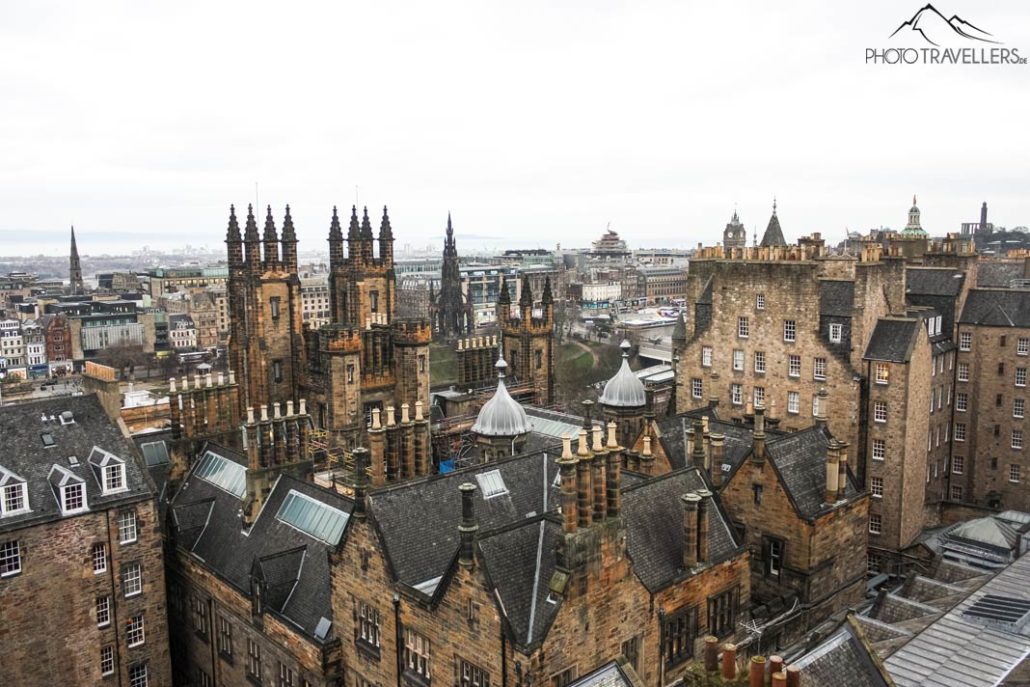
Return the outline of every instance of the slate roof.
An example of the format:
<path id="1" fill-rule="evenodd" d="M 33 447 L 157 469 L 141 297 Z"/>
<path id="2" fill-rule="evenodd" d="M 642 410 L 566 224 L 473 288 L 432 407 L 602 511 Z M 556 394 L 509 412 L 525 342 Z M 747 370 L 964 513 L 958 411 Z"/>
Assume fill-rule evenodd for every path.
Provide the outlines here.
<path id="1" fill-rule="evenodd" d="M 385 551 L 397 580 L 412 588 L 446 573 L 458 549 L 458 528 L 461 512 L 459 485 L 466 481 L 478 485 L 477 475 L 497 470 L 508 493 L 486 499 L 481 488 L 475 492 L 475 514 L 482 533 L 557 509 L 560 500 L 558 488 L 553 485 L 557 474 L 556 453 L 548 454 L 538 453 L 518 456 L 457 471 L 412 481 L 372 492 L 368 498 L 368 508 L 380 532 Z"/>
<path id="2" fill-rule="evenodd" d="M 883 675 L 881 666 L 862 636 L 861 631 L 849 618 L 836 633 L 798 660 L 791 664 L 801 669 L 801 683 L 807 687 L 889 687 L 891 683 Z"/>
<path id="3" fill-rule="evenodd" d="M 118 425 L 110 420 L 94 394 L 42 400 L 0 408 L 0 467 L 27 483 L 29 512 L 0 518 L 0 532 L 61 518 L 58 496 L 51 485 L 50 476 L 53 467 L 57 465 L 84 481 L 89 512 L 154 497 L 152 487 L 142 468 L 134 445 L 123 436 Z M 126 490 L 105 496 L 89 458 L 96 446 L 124 461 Z M 47 432 L 53 439 L 53 446 L 45 448 L 41 436 Z M 73 422 L 63 424 L 61 416 L 70 411 Z M 70 463 L 69 456 L 77 457 L 78 466 Z"/>
<path id="4" fill-rule="evenodd" d="M 995 287 L 1008 288 L 1013 280 L 1024 278 L 1024 262 L 1006 262 L 990 260 L 984 260 L 977 265 L 977 272 L 976 287 L 983 288 Z"/>
<path id="5" fill-rule="evenodd" d="M 1000 684 L 1030 653 L 1030 630 L 1026 623 L 1013 625 L 998 623 L 990 625 L 964 613 L 977 601 L 988 594 L 1030 602 L 1030 556 L 1024 555 L 992 578 L 940 618 L 929 625 L 887 659 L 884 663 L 898 687 L 929 685 L 937 687 L 986 687 Z"/>
<path id="6" fill-rule="evenodd" d="M 617 662 L 612 661 L 571 683 L 568 687 L 633 687 L 635 683 Z"/>
<path id="7" fill-rule="evenodd" d="M 804 430 L 775 437 L 766 437 L 767 458 L 779 474 L 785 490 L 800 514 L 807 519 L 812 519 L 823 512 L 831 509 L 832 505 L 824 504 L 826 475 L 826 455 L 830 436 L 828 431 L 817 427 L 811 427 Z M 851 499 L 860 493 L 850 475 L 844 493 L 846 499 Z"/>
<path id="8" fill-rule="evenodd" d="M 910 360 L 914 349 L 921 321 L 913 318 L 881 318 L 877 323 L 864 355 L 864 359 L 870 360 L 906 363 Z"/>
<path id="9" fill-rule="evenodd" d="M 761 240 L 760 245 L 764 247 L 775 246 L 787 246 L 786 242 L 784 238 L 778 217 L 774 209 L 773 213 Z"/>
<path id="10" fill-rule="evenodd" d="M 821 279 L 819 283 L 820 297 L 820 316 L 826 316 L 851 317 L 854 301 L 854 281 Z"/>
<path id="11" fill-rule="evenodd" d="M 751 450 L 753 444 L 752 427 L 720 420 L 716 412 L 708 406 L 678 415 L 661 417 L 657 422 L 660 434 L 659 439 L 669 456 L 672 469 L 678 469 L 686 466 L 686 441 L 685 430 L 692 426 L 692 418 L 699 416 L 708 418 L 710 431 L 724 434 L 723 473 L 729 473 L 736 469 Z M 767 438 L 777 436 L 783 433 L 773 429 L 766 429 Z"/>
<path id="12" fill-rule="evenodd" d="M 973 289 L 969 293 L 960 317 L 960 323 L 999 327 L 1030 327 L 1030 291 L 1024 290 L 990 289 Z"/>
<path id="13" fill-rule="evenodd" d="M 683 568 L 683 505 L 680 497 L 685 493 L 708 488 L 698 468 L 689 468 L 659 477 L 623 491 L 623 516 L 627 525 L 627 547 L 636 575 L 650 591 L 656 592 L 687 575 Z M 710 563 L 715 564 L 732 557 L 738 548 L 727 517 L 718 504 L 718 500 L 713 498 L 711 502 L 717 506 L 710 511 L 709 538 Z"/>
<path id="14" fill-rule="evenodd" d="M 906 294 L 931 295 L 957 297 L 961 291 L 965 276 L 964 272 L 950 268 L 910 267 L 906 270 Z"/>
<path id="15" fill-rule="evenodd" d="M 278 479 L 250 530 L 245 533 L 240 513 L 243 501 L 197 476 L 191 471 L 170 505 L 176 545 L 190 552 L 205 566 L 227 581 L 246 596 L 250 596 L 252 572 L 263 578 L 268 586 L 265 598 L 266 608 L 286 619 L 315 641 L 330 641 L 333 632 L 319 640 L 314 631 L 323 617 L 331 620 L 329 555 L 330 545 L 280 521 L 276 516 L 283 501 L 292 490 L 350 515 L 354 502 L 335 493 L 285 475 Z M 246 465 L 245 457 L 238 452 L 209 443 L 206 448 L 241 465 Z"/>
<path id="16" fill-rule="evenodd" d="M 544 517 L 538 517 L 526 522 L 520 522 L 516 526 L 483 537 L 478 542 L 487 577 L 493 585 L 511 629 L 521 644 L 530 646 L 544 638 L 560 607 L 560 597 L 550 597 L 549 583 L 556 568 L 557 546 L 562 537 L 562 528 L 559 523 Z"/>

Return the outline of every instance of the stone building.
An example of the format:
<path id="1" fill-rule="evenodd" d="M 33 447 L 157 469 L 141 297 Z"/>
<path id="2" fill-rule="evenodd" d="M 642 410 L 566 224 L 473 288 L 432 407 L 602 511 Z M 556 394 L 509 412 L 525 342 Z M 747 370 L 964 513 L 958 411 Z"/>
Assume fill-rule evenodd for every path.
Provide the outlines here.
<path id="1" fill-rule="evenodd" d="M 470 335 L 475 325 L 475 319 L 472 307 L 467 294 L 463 290 L 455 239 L 450 214 L 448 214 L 447 228 L 444 248 L 439 291 L 433 297 L 431 311 L 434 332 L 446 339 Z"/>
<path id="2" fill-rule="evenodd" d="M 5 685 L 114 684 L 141 687 L 171 684 L 165 599 L 165 575 L 162 538 L 156 499 L 133 446 L 105 413 L 95 395 L 32 402 L 0 409 L 0 432 L 4 447 L 0 461 L 0 682 Z"/>
<path id="3" fill-rule="evenodd" d="M 738 214 L 735 209 L 730 221 L 726 226 L 723 232 L 723 246 L 727 248 L 744 248 L 747 244 L 747 234 L 745 226 L 740 222 Z"/>
<path id="4" fill-rule="evenodd" d="M 516 317 L 513 313 L 510 294 L 506 280 L 502 281 L 501 293 L 498 302 L 498 320 L 502 338 L 503 356 L 508 362 L 510 373 L 517 382 L 532 385 L 534 392 L 533 404 L 543 406 L 550 405 L 554 398 L 554 357 L 553 353 L 554 339 L 554 302 L 549 279 L 545 280 L 539 310 L 535 310 L 535 302 L 528 277 L 523 277 Z"/>
<path id="5" fill-rule="evenodd" d="M 958 321 L 958 349 L 955 376 L 955 408 L 949 497 L 953 499 L 994 508 L 1030 510 L 1030 467 L 1026 439 L 1030 430 L 1026 423 L 1027 379 L 1030 357 L 1030 290 L 974 288 L 970 290 Z"/>

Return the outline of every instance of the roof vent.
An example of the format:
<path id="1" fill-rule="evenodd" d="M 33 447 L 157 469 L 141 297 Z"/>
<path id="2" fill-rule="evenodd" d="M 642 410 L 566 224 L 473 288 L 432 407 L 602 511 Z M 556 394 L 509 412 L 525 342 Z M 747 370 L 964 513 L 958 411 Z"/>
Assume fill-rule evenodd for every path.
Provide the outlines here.
<path id="1" fill-rule="evenodd" d="M 321 616 L 318 622 L 314 632 L 316 639 L 321 641 L 326 638 L 330 630 L 332 622 L 324 616 Z"/>
<path id="2" fill-rule="evenodd" d="M 509 493 L 502 476 L 499 470 L 495 469 L 483 473 L 477 474 L 476 478 L 481 490 L 484 499 L 488 499 Z"/>
<path id="3" fill-rule="evenodd" d="M 53 436 L 50 432 L 41 432 L 40 437 L 44 448 L 50 448 L 55 446 L 56 442 Z"/>
<path id="4" fill-rule="evenodd" d="M 72 455 L 68 457 L 68 461 L 69 465 L 73 466 L 77 466 L 80 464 L 76 456 Z"/>
<path id="5" fill-rule="evenodd" d="M 62 425 L 72 424 L 75 422 L 73 413 L 67 409 L 60 414 L 60 421 Z"/>
<path id="6" fill-rule="evenodd" d="M 1020 627 L 1026 620 L 1030 611 L 1030 599 L 987 594 L 977 600 L 963 612 L 964 616 L 975 618 L 989 625 L 997 626 L 1009 630 Z"/>

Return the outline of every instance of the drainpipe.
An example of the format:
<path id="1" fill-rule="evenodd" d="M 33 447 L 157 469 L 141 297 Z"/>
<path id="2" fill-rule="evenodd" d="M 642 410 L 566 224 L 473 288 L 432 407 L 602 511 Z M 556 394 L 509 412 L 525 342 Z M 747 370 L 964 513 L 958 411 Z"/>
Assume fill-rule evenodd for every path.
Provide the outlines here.
<path id="1" fill-rule="evenodd" d="M 400 621 L 400 597 L 398 593 L 394 593 L 392 600 L 394 608 L 395 631 L 396 651 L 396 683 L 397 687 L 403 687 L 402 683 L 403 661 L 403 636 Z"/>
<path id="2" fill-rule="evenodd" d="M 506 653 L 506 635 L 504 631 L 503 622 L 500 626 L 501 654 L 501 659 L 502 681 L 501 687 L 507 687 L 508 683 L 507 676 Z"/>

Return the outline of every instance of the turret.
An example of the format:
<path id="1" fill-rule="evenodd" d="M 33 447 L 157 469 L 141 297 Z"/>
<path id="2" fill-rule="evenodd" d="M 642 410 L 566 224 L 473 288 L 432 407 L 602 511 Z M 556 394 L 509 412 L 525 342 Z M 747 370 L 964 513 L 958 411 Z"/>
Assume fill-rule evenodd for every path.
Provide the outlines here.
<path id="1" fill-rule="evenodd" d="M 387 267 L 392 266 L 394 257 L 394 238 L 386 206 L 384 206 L 380 230 L 378 239 L 379 245 L 379 259 L 381 264 Z"/>
<path id="2" fill-rule="evenodd" d="M 261 252 L 260 239 L 252 205 L 248 205 L 248 213 L 244 236 L 245 264 L 248 272 L 254 274 L 261 274 Z"/>
<path id="3" fill-rule="evenodd" d="M 520 317 L 522 318 L 524 324 L 528 324 L 532 318 L 533 297 L 528 275 L 523 275 L 521 292 L 519 302 Z"/>
<path id="4" fill-rule="evenodd" d="M 510 318 L 511 297 L 507 282 L 506 276 L 502 275 L 500 290 L 497 302 L 497 320 L 502 325 L 506 323 Z"/>
<path id="5" fill-rule="evenodd" d="M 297 241 L 295 229 L 293 224 L 289 205 L 286 205 L 282 237 L 282 263 L 283 267 L 287 272 L 296 273 L 298 268 Z"/>
<path id="6" fill-rule="evenodd" d="M 359 242 L 360 264 L 370 265 L 373 263 L 374 243 L 374 239 L 372 227 L 369 219 L 367 207 L 363 208 L 363 215 L 360 229 Z"/>
<path id="7" fill-rule="evenodd" d="M 545 279 L 544 289 L 542 296 L 543 316 L 546 321 L 553 321 L 553 306 L 554 302 L 551 285 L 550 277 L 548 275 Z"/>
<path id="8" fill-rule="evenodd" d="M 333 208 L 328 240 L 329 244 L 330 266 L 332 268 L 339 267 L 343 265 L 345 258 L 342 229 L 340 224 L 336 205 Z"/>
<path id="9" fill-rule="evenodd" d="M 266 220 L 264 228 L 264 259 L 263 264 L 266 269 L 273 269 L 279 264 L 279 243 L 277 231 L 273 219 L 270 204 L 267 208 Z"/>
<path id="10" fill-rule="evenodd" d="M 228 257 L 228 265 L 231 272 L 243 266 L 243 244 L 240 230 L 235 213 L 234 205 L 230 205 L 230 214 L 226 238 Z"/>
<path id="11" fill-rule="evenodd" d="M 350 263 L 354 264 L 361 261 L 359 260 L 360 248 L 360 229 L 356 210 L 356 206 L 352 206 L 352 213 L 348 230 L 347 239 L 347 258 Z"/>

